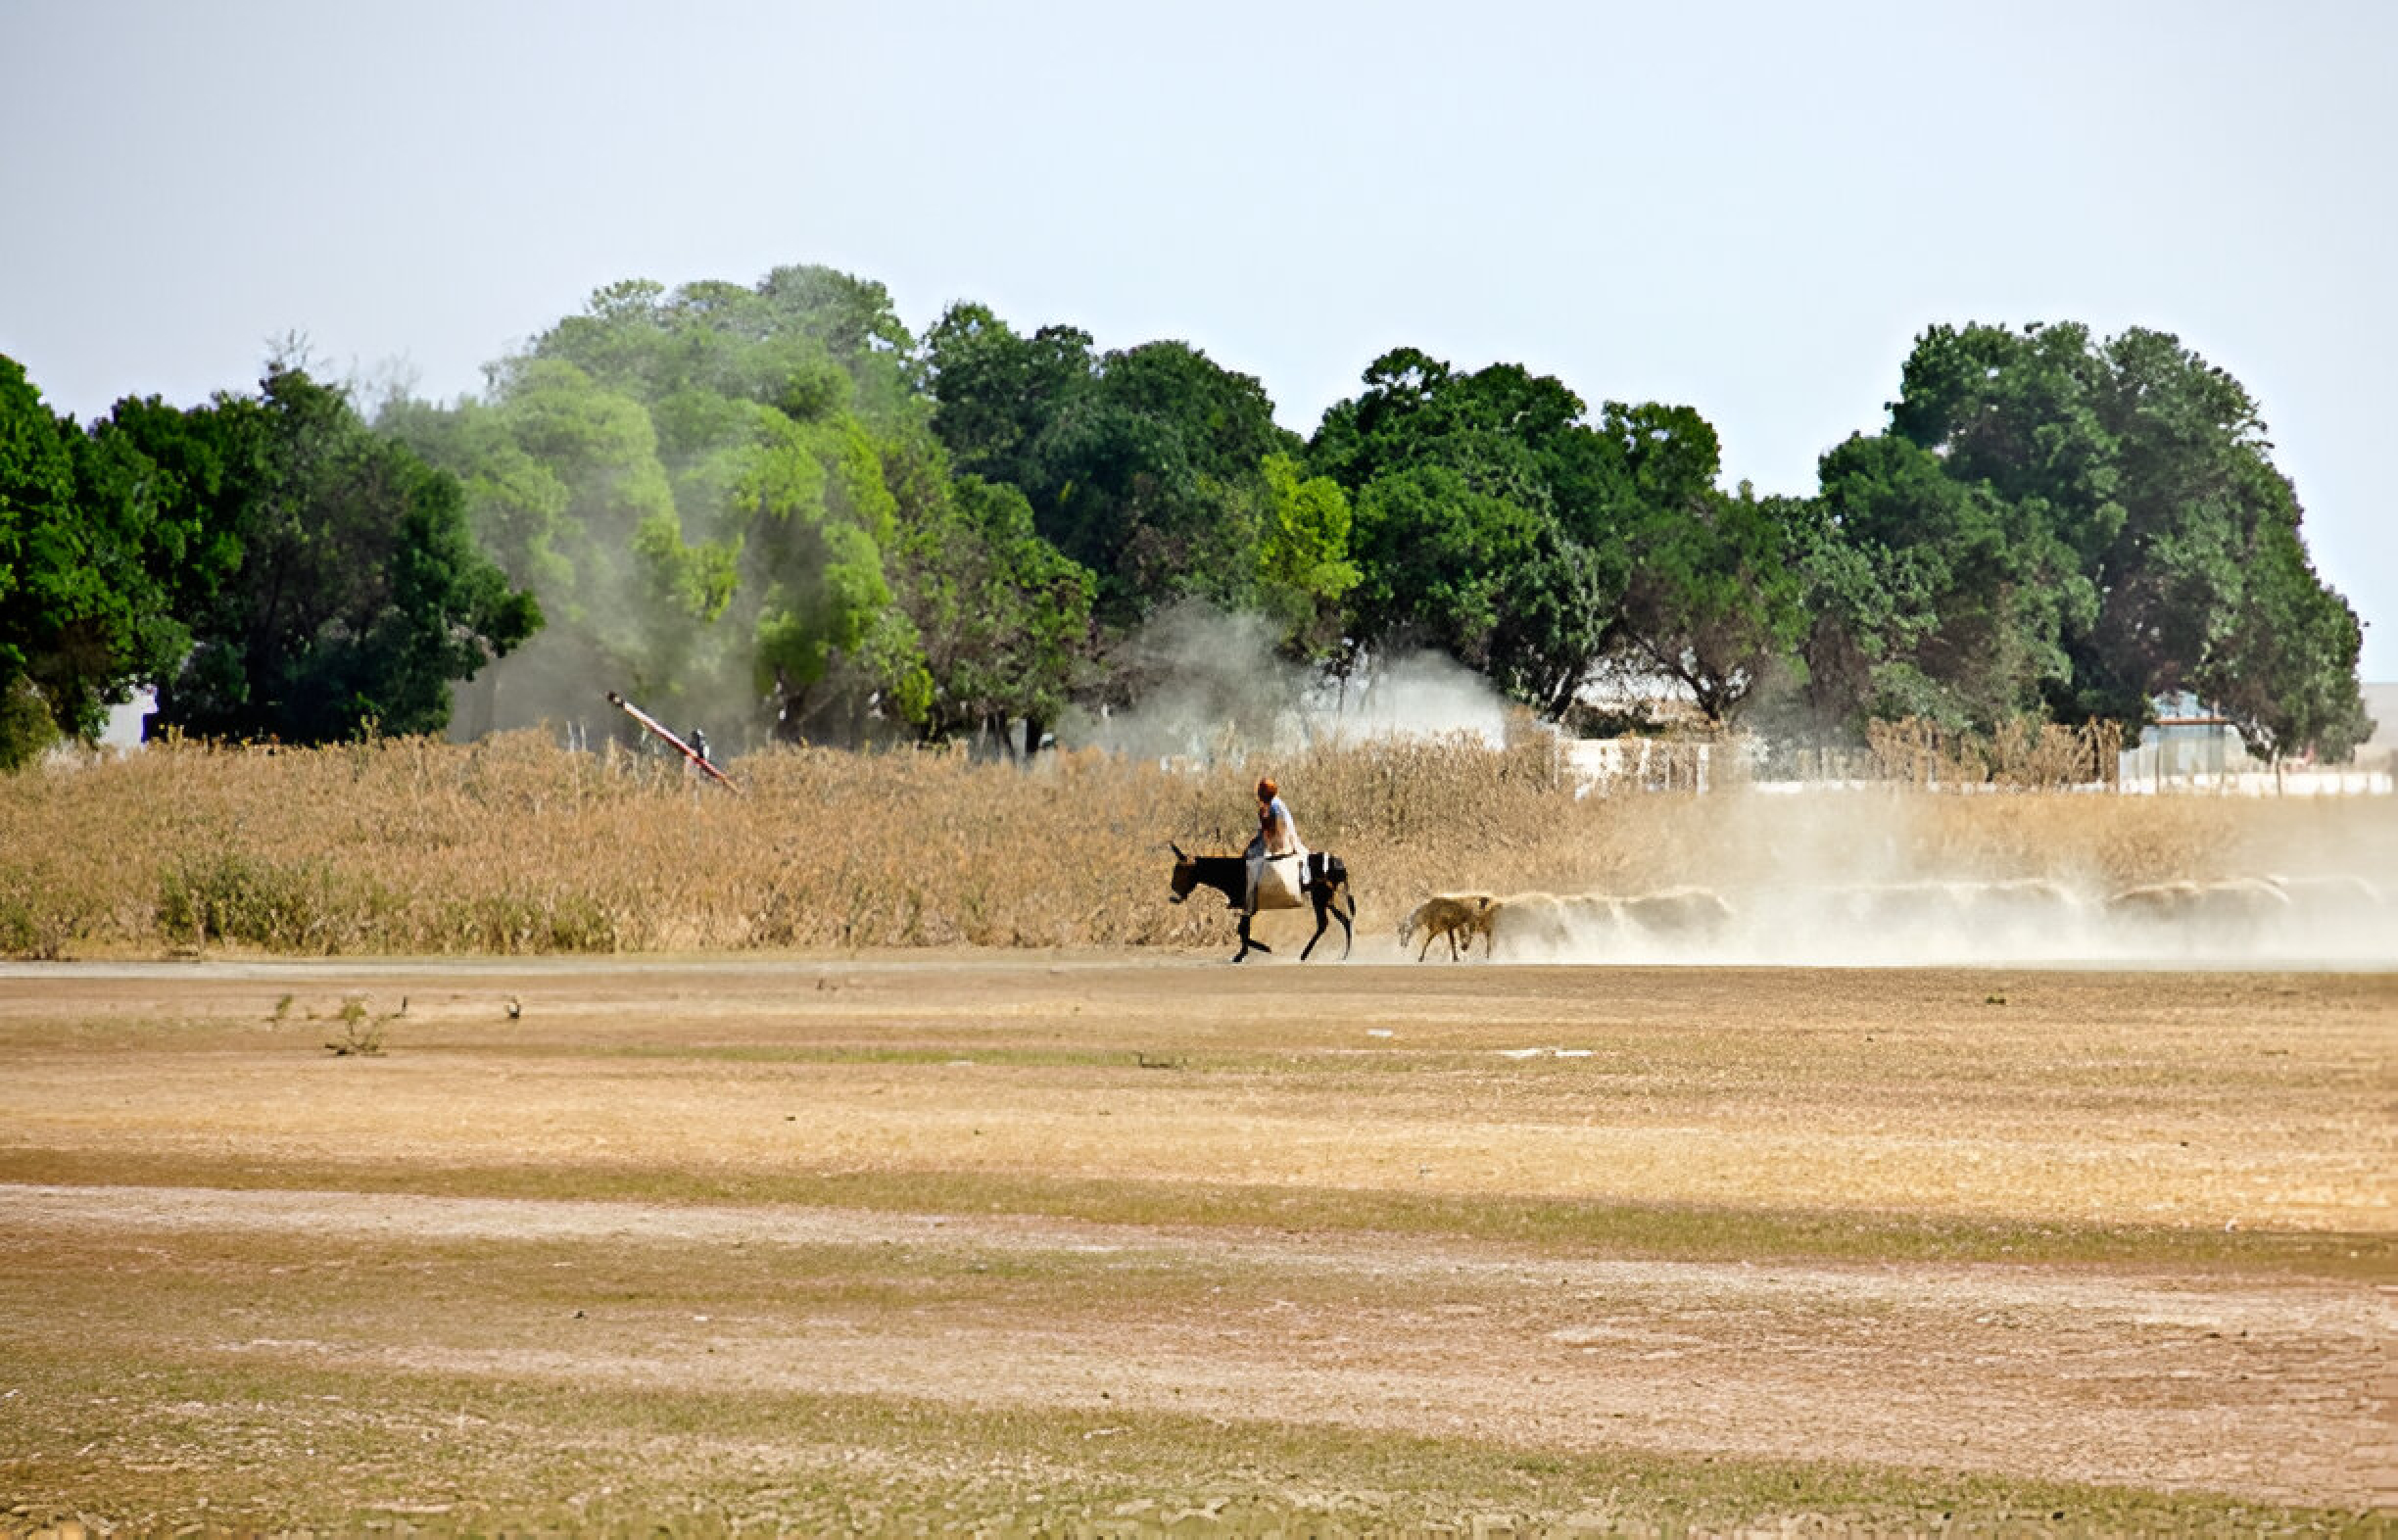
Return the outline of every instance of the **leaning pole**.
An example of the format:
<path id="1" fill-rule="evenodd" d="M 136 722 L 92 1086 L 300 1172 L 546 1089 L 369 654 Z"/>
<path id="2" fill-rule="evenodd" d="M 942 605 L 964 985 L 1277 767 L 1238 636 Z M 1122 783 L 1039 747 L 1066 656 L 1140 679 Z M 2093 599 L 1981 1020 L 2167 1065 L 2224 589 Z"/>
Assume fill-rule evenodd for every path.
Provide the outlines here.
<path id="1" fill-rule="evenodd" d="M 617 693 L 612 691 L 606 693 L 607 700 L 621 709 L 646 730 L 678 751 L 693 765 L 719 784 L 738 794 L 739 789 L 723 772 L 696 749 Z"/>

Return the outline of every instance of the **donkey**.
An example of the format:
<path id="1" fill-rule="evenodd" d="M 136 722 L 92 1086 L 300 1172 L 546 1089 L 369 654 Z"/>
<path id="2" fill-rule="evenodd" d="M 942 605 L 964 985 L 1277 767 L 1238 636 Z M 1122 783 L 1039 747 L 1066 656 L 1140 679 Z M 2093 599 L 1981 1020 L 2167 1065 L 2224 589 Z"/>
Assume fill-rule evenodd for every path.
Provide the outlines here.
<path id="1" fill-rule="evenodd" d="M 1225 894 L 1228 906 L 1241 912 L 1238 929 L 1240 949 L 1230 961 L 1241 962 L 1250 951 L 1271 952 L 1272 948 L 1250 934 L 1254 914 L 1243 907 L 1247 889 L 1247 860 L 1241 855 L 1191 856 L 1175 845 L 1171 845 L 1175 858 L 1171 880 L 1174 903 L 1183 902 L 1197 887 L 1209 887 Z M 1299 956 L 1304 962 L 1323 936 L 1329 919 L 1338 919 L 1344 930 L 1343 959 L 1349 956 L 1354 935 L 1355 899 L 1344 861 L 1337 855 L 1316 850 L 1307 856 L 1307 893 L 1313 904 L 1317 930 Z M 1347 913 L 1335 900 L 1346 893 Z"/>

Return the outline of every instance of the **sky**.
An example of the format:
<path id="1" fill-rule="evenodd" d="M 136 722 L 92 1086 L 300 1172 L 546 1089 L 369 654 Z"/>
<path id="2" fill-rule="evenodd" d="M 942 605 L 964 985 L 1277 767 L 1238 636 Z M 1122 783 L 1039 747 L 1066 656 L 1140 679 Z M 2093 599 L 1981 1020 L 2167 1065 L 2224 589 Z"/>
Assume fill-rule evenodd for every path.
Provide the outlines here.
<path id="1" fill-rule="evenodd" d="M 88 421 L 129 394 L 186 404 L 253 388 L 278 342 L 299 337 L 321 372 L 446 402 L 484 389 L 483 369 L 621 279 L 756 281 L 776 265 L 816 263 L 882 283 L 919 333 L 954 302 L 981 301 L 1021 330 L 1070 322 L 1111 349 L 1175 338 L 1262 382 L 1283 423 L 1305 435 L 1389 348 L 1413 345 L 1463 369 L 1510 361 L 1558 377 L 1584 399 L 1691 405 L 1719 431 L 1725 483 L 1811 493 L 1819 455 L 1850 434 L 1882 429 L 1911 342 L 1932 324 L 2083 321 L 2102 338 L 2136 325 L 2166 331 L 2247 386 L 2301 501 L 2316 568 L 2367 621 L 2363 677 L 2398 681 L 2398 529 L 2383 493 L 2398 358 L 2398 5 L 2379 0 L 1794 4 L 1773 0 L 1146 5 L 553 0 L 0 0 L 0 343 L 56 409 Z"/>

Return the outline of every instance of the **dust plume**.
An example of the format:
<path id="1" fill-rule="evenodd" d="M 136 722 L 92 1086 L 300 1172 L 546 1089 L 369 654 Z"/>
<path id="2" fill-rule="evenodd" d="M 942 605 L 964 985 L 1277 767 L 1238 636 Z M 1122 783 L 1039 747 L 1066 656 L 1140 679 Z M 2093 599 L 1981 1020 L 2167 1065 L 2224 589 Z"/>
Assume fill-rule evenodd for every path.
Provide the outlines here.
<path id="1" fill-rule="evenodd" d="M 644 747 L 642 734 L 605 698 L 614 689 L 687 739 L 695 731 L 705 735 L 712 759 L 724 760 L 764 746 L 768 740 L 770 706 L 733 685 L 725 671 L 694 672 L 692 686 L 646 697 L 614 667 L 595 657 L 591 648 L 570 632 L 544 630 L 507 656 L 486 666 L 473 680 L 454 685 L 450 742 L 463 743 L 509 731 L 536 729 L 569 748 L 596 748 L 611 739 L 631 747 Z"/>
<path id="2" fill-rule="evenodd" d="M 1057 730 L 1061 746 L 1095 746 L 1132 757 L 1204 763 L 1258 754 L 1294 755 L 1319 747 L 1375 740 L 1463 736 L 1493 748 L 1504 744 L 1511 708 L 1481 677 L 1446 656 L 1430 652 L 1364 656 L 1345 679 L 1326 679 L 1321 672 L 1279 655 L 1271 621 L 1256 613 L 1227 613 L 1195 600 L 1163 609 L 1124 643 L 1113 660 L 1135 694 L 1131 705 L 1070 713 Z"/>
<path id="3" fill-rule="evenodd" d="M 2185 968 L 2398 968 L 2398 810 L 2385 798 L 2354 798 L 2318 806 L 2234 797 L 2159 810 L 2109 794 L 2002 797 L 1824 789 L 1775 793 L 1747 789 L 1680 800 L 1638 859 L 1610 861 L 1616 879 L 1566 892 L 1503 894 L 1490 924 L 1496 960 L 1737 966 L 2148 966 Z"/>

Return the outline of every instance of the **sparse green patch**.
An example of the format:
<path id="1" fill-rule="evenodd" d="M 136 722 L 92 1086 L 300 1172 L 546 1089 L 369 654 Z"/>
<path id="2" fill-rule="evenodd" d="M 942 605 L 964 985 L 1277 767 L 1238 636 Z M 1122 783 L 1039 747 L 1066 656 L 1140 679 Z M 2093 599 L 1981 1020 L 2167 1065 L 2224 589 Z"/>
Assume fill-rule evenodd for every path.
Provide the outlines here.
<path id="1" fill-rule="evenodd" d="M 370 1015 L 363 997 L 352 996 L 345 999 L 336 1020 L 340 1034 L 324 1045 L 337 1056 L 375 1056 L 383 1052 L 385 1025 L 393 1018 L 387 1015 Z"/>

